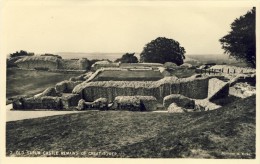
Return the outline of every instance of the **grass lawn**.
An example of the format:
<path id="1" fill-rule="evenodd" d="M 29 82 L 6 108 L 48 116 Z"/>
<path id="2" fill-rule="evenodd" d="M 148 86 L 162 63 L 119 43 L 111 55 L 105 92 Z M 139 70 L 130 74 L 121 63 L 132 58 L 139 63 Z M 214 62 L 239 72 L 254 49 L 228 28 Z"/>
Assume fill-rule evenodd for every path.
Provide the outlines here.
<path id="1" fill-rule="evenodd" d="M 109 70 L 101 73 L 96 77 L 95 77 L 93 81 L 154 81 L 159 80 L 163 78 L 163 75 L 158 71 L 147 70 L 129 71 L 115 71 L 117 70 L 109 71 Z"/>
<path id="2" fill-rule="evenodd" d="M 56 83 L 57 83 L 64 80 L 69 80 L 70 77 L 72 77 L 82 74 L 80 73 L 60 73 L 44 71 L 40 71 L 22 70 L 13 68 L 11 69 L 7 69 L 7 88 L 6 94 L 7 98 L 9 98 L 13 96 L 24 95 L 33 95 L 41 92 L 47 88 L 48 87 L 54 87 Z"/>
<path id="3" fill-rule="evenodd" d="M 83 113 L 71 114 L 60 116 L 52 116 L 50 117 L 7 122 L 6 127 L 6 150 L 7 156 L 45 156 L 100 157 L 126 157 L 135 158 L 139 157 L 150 158 L 255 158 L 255 101 L 255 96 L 253 96 L 230 104 L 217 110 L 207 112 L 178 114 L 173 113 L 135 112 L 119 111 L 88 111 Z M 110 156 L 99 154 L 94 155 L 82 152 L 100 152 L 98 151 L 115 152 L 114 156 Z M 39 151 L 39 155 L 27 153 L 30 151 Z M 53 151 L 59 154 L 44 153 Z"/>

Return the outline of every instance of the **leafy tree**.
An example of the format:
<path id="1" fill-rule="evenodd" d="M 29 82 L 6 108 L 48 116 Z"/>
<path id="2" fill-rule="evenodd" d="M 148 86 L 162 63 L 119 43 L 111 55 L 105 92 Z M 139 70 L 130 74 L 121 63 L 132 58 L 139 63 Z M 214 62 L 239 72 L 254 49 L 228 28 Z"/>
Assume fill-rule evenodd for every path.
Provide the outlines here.
<path id="1" fill-rule="evenodd" d="M 127 53 L 121 56 L 123 57 L 120 58 L 115 60 L 115 62 L 128 63 L 138 63 L 138 59 L 135 55 L 134 57 L 135 53 Z"/>
<path id="2" fill-rule="evenodd" d="M 171 62 L 176 64 L 179 65 L 183 64 L 183 60 L 185 59 L 184 53 L 185 55 L 185 50 L 184 48 L 180 46 L 179 42 L 176 41 L 172 39 L 170 39 L 163 37 L 159 37 L 156 39 L 151 41 L 150 43 L 146 44 L 146 45 L 140 55 L 140 62 L 147 62 L 160 63 Z"/>
<path id="3" fill-rule="evenodd" d="M 256 40 L 255 25 L 256 23 L 255 18 L 255 7 L 254 7 L 244 15 L 234 20 L 234 21 L 231 25 L 231 30 L 227 35 L 223 37 L 219 40 L 221 44 L 223 49 L 224 49 L 226 54 L 228 54 L 238 60 L 242 60 L 244 61 L 250 66 L 255 68 L 256 66 Z"/>
<path id="4" fill-rule="evenodd" d="M 34 53 L 29 53 L 23 50 L 20 50 L 20 52 L 16 51 L 15 53 L 10 54 L 11 59 L 12 58 L 17 57 L 32 56 L 34 55 Z"/>

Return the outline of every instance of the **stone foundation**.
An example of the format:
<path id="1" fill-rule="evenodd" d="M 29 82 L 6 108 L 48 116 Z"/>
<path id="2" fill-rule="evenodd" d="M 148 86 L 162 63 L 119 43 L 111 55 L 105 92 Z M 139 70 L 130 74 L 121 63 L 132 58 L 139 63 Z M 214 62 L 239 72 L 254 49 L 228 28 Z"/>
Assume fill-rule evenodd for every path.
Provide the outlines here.
<path id="1" fill-rule="evenodd" d="M 177 79 L 176 77 L 167 77 L 163 79 L 155 82 L 149 81 L 130 81 L 132 82 L 126 81 L 112 81 L 88 82 L 78 85 L 74 88 L 73 93 L 77 94 L 81 94 L 85 101 L 93 101 L 100 97 L 106 97 L 109 102 L 113 102 L 116 96 L 133 96 L 137 95 L 146 96 L 154 96 L 158 101 L 162 103 L 164 97 L 173 94 L 180 94 L 190 98 L 202 99 L 207 98 L 208 94 L 208 83 L 209 79 L 207 78 L 182 79 Z"/>

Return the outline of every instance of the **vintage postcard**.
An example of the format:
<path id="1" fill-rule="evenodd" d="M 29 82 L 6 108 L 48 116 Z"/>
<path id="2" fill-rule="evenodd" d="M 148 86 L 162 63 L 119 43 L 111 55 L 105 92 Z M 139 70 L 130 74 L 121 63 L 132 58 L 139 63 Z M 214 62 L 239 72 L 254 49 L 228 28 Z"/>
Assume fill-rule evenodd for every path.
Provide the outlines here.
<path id="1" fill-rule="evenodd" d="M 128 162 L 132 160 L 146 162 L 159 162 L 168 159 L 164 162 L 211 162 L 216 163 L 230 160 L 238 162 L 259 163 L 259 138 L 257 114 L 257 62 L 259 27 L 259 5 L 258 1 L 87 1 L 51 0 L 22 1 L 10 0 L 1 2 L 1 60 L 2 80 L 1 117 L 2 124 L 1 133 L 1 159 L 3 163 L 29 162 L 57 163 L 65 161 L 92 162 Z"/>

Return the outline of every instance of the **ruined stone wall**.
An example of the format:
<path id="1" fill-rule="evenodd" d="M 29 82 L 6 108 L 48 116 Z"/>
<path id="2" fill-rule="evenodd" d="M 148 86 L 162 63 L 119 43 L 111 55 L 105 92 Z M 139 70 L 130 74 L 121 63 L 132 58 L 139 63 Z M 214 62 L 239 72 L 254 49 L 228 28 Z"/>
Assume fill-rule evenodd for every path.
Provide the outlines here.
<path id="1" fill-rule="evenodd" d="M 81 94 L 83 98 L 87 101 L 93 101 L 98 98 L 103 97 L 107 98 L 109 102 L 113 101 L 115 97 L 120 96 L 134 96 L 138 95 L 143 96 L 154 96 L 159 102 L 163 102 L 163 98 L 168 95 L 173 94 L 180 94 L 190 98 L 201 99 L 207 98 L 208 90 L 208 78 L 188 79 L 172 79 L 172 81 L 168 81 L 164 79 L 157 81 L 153 82 L 133 81 L 129 82 L 125 81 L 115 81 L 111 82 L 109 81 L 91 82 L 79 85 L 74 88 L 73 93 Z"/>
<path id="2" fill-rule="evenodd" d="M 64 59 L 62 61 L 59 69 L 75 70 L 76 70 L 80 69 L 79 60 Z"/>
<path id="3" fill-rule="evenodd" d="M 48 56 L 32 56 L 28 57 L 25 57 L 16 61 L 15 64 L 20 68 L 25 69 L 46 68 L 44 69 L 55 70 L 59 69 L 66 70 L 87 70 L 89 66 L 89 61 L 86 59 L 73 60 L 69 59 L 60 59 L 56 57 Z"/>
<path id="4" fill-rule="evenodd" d="M 41 60 L 40 60 L 25 60 L 27 61 L 19 62 L 16 63 L 19 68 L 28 69 L 42 68 L 51 69 L 58 69 L 59 65 L 58 61 Z"/>
<path id="5" fill-rule="evenodd" d="M 88 59 L 84 58 L 80 59 L 78 62 L 80 71 L 81 70 L 86 70 L 90 69 L 90 63 Z"/>

